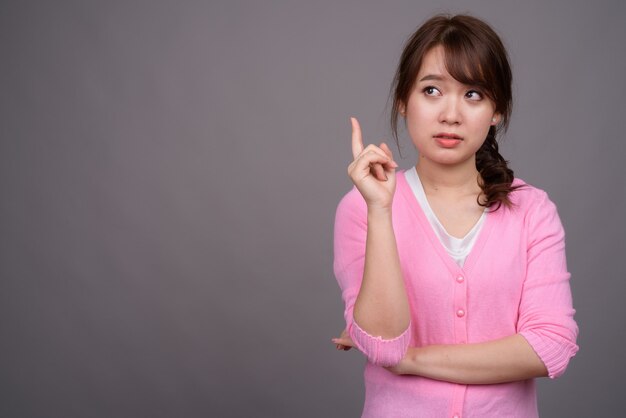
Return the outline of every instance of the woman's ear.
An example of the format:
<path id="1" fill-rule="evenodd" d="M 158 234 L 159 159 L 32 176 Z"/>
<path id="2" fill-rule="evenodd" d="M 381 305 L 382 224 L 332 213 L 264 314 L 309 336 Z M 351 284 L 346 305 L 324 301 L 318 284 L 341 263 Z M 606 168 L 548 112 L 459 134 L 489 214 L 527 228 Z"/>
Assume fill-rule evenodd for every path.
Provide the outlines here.
<path id="1" fill-rule="evenodd" d="M 491 125 L 493 126 L 497 125 L 500 121 L 501 115 L 498 113 L 494 113 L 494 114 L 491 120 Z"/>
<path id="2" fill-rule="evenodd" d="M 406 117 L 406 108 L 404 104 L 399 104 L 398 110 L 400 115 L 403 117 Z"/>

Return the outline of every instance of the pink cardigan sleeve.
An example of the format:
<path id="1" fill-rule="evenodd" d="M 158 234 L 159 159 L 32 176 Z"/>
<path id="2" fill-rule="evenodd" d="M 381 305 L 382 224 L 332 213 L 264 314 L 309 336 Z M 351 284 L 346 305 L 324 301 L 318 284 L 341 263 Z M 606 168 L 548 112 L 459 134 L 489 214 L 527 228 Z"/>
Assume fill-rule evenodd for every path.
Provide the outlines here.
<path id="1" fill-rule="evenodd" d="M 367 208 L 365 203 L 357 189 L 353 188 L 339 203 L 336 214 L 334 233 L 334 272 L 342 293 L 345 306 L 344 317 L 346 321 L 346 328 L 355 345 L 367 358 L 371 363 L 381 366 L 391 366 L 396 364 L 405 356 L 411 337 L 411 325 L 398 337 L 391 339 L 384 339 L 379 336 L 372 336 L 358 326 L 353 317 L 354 304 L 358 295 L 362 280 L 364 268 L 366 238 L 367 234 Z"/>
<path id="2" fill-rule="evenodd" d="M 555 206 L 548 198 L 544 191 L 540 195 L 527 217 L 528 227 L 527 270 L 519 312 L 518 331 L 529 343 L 546 366 L 550 378 L 555 378 L 563 374 L 570 360 L 578 350 L 576 343 L 578 328 L 574 318 L 575 311 L 572 306 L 572 297 L 569 282 L 570 276 L 566 266 L 564 232 Z"/>

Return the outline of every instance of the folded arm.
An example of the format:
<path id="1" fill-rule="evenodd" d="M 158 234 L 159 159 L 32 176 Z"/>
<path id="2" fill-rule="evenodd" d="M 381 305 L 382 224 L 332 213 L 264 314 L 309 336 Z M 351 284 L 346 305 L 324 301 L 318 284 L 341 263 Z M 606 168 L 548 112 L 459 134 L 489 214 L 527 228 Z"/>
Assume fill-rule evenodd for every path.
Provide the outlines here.
<path id="1" fill-rule="evenodd" d="M 483 343 L 456 345 L 435 345 L 417 348 L 410 348 L 402 361 L 395 366 L 388 368 L 391 372 L 398 374 L 411 374 L 438 380 L 462 384 L 492 384 L 523 380 L 536 377 L 547 376 L 547 370 L 543 363 L 523 336 L 519 335 L 515 335 Z"/>

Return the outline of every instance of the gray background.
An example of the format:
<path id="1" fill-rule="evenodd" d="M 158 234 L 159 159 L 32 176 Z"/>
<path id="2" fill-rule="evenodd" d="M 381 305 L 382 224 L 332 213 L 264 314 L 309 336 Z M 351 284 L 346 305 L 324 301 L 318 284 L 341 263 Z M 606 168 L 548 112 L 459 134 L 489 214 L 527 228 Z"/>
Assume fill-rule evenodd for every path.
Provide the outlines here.
<path id="1" fill-rule="evenodd" d="M 367 142 L 388 138 L 387 92 L 405 38 L 434 11 L 470 12 L 489 21 L 508 45 L 515 76 L 515 109 L 503 150 L 519 177 L 548 191 L 558 206 L 566 231 L 581 350 L 562 379 L 540 382 L 540 410 L 544 417 L 608 416 L 623 409 L 626 331 L 624 324 L 626 187 L 624 176 L 626 3 L 617 1 L 504 2 L 498 1 L 274 2 L 126 1 L 1 1 L 0 16 L 0 417 L 295 417 L 358 416 L 363 398 L 361 354 L 336 352 L 329 340 L 342 329 L 342 301 L 332 271 L 332 227 L 336 203 L 351 186 L 345 172 L 350 156 L 348 116 L 359 116 Z M 411 167 L 415 155 L 405 137 L 401 168 Z"/>

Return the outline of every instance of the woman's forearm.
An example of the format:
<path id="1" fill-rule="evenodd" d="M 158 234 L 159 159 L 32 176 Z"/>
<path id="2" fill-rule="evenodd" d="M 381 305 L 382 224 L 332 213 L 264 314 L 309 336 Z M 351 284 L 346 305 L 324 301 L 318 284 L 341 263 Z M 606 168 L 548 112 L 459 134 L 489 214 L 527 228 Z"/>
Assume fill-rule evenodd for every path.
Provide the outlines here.
<path id="1" fill-rule="evenodd" d="M 368 224 L 364 272 L 361 287 L 355 303 L 354 314 L 354 319 L 361 329 L 372 335 L 384 338 L 393 338 L 398 336 L 406 330 L 410 322 L 409 304 L 401 271 L 395 236 L 392 223 L 391 208 L 368 208 Z"/>
<path id="2" fill-rule="evenodd" d="M 543 363 L 523 336 L 518 334 L 489 342 L 470 344 L 448 345 L 435 345 L 409 349 L 404 359 L 396 366 L 388 369 L 393 372 L 399 374 L 413 374 L 433 379 L 463 384 L 492 384 L 523 380 L 538 377 L 547 376 L 547 370 Z"/>

